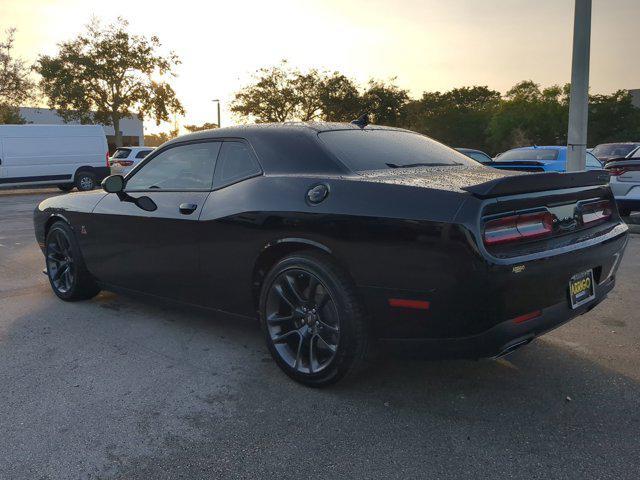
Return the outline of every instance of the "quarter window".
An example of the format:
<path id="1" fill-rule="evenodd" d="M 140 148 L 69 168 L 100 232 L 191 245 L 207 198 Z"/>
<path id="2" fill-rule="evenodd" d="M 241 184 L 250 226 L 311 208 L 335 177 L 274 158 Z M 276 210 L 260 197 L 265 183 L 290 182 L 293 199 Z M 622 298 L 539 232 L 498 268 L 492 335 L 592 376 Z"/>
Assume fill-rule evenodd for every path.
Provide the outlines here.
<path id="1" fill-rule="evenodd" d="M 126 189 L 130 190 L 204 190 L 211 189 L 216 160 L 220 149 L 221 142 L 204 142 L 194 144 L 182 145 L 167 149 L 152 158 L 137 171 L 127 182 Z"/>
<path id="2" fill-rule="evenodd" d="M 259 174 L 261 170 L 249 145 L 243 142 L 227 141 L 222 145 L 215 175 L 214 187 L 220 187 L 254 175 Z"/>
<path id="3" fill-rule="evenodd" d="M 142 150 L 138 152 L 135 157 L 137 159 L 141 159 L 146 157 L 152 150 Z"/>

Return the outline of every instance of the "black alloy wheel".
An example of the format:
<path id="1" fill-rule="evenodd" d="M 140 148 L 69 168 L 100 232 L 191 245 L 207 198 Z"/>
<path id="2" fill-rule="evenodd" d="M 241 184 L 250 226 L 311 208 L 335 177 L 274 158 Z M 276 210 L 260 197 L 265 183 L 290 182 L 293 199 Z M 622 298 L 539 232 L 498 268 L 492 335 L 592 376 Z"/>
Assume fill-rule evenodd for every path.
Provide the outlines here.
<path id="1" fill-rule="evenodd" d="M 57 221 L 50 229 L 46 237 L 45 256 L 47 275 L 54 293 L 61 299 L 71 301 L 91 298 L 97 294 L 100 290 L 89 273 L 86 269 L 79 247 L 73 235 L 71 228 L 63 221 Z"/>
<path id="2" fill-rule="evenodd" d="M 313 274 L 305 270 L 293 268 L 280 273 L 271 285 L 267 298 L 266 311 L 266 323 L 272 341 L 281 358 L 289 367 L 303 374 L 315 374 L 326 368 L 335 357 L 340 339 L 340 330 L 339 319 L 335 303 L 325 285 Z"/>
<path id="3" fill-rule="evenodd" d="M 308 386 L 319 387 L 328 385 L 359 371 L 365 366 L 371 343 L 369 327 L 352 281 L 349 276 L 330 256 L 313 252 L 298 252 L 280 260 L 270 271 L 263 282 L 260 300 L 260 319 L 269 351 L 280 368 L 293 379 Z"/>
<path id="4" fill-rule="evenodd" d="M 48 272 L 50 280 L 54 289 L 62 294 L 66 294 L 72 289 L 76 273 L 76 266 L 74 263 L 70 242 L 65 233 L 62 229 L 56 229 L 48 238 L 46 259 Z"/>

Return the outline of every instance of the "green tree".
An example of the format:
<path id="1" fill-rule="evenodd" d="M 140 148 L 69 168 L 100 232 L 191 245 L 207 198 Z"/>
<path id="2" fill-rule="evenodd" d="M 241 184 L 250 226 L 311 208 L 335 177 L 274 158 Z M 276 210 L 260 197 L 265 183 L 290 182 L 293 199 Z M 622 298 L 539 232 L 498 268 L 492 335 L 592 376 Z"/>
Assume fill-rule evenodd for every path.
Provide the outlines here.
<path id="1" fill-rule="evenodd" d="M 362 97 L 362 110 L 370 114 L 373 122 L 380 125 L 395 126 L 403 126 L 406 122 L 406 107 L 409 101 L 408 91 L 395 86 L 395 78 L 389 84 L 376 80 L 370 80 L 367 88 Z"/>
<path id="2" fill-rule="evenodd" d="M 449 145 L 489 150 L 489 146 L 486 140 L 486 131 L 499 104 L 501 96 L 499 92 L 492 90 L 485 86 L 474 86 L 453 89 L 444 93 L 438 92 L 424 92 L 421 99 L 412 101 L 407 106 L 408 128 L 423 133 Z"/>
<path id="3" fill-rule="evenodd" d="M 34 84 L 29 77 L 30 70 L 21 59 L 15 58 L 12 51 L 14 42 L 15 29 L 9 29 L 6 33 L 6 37 L 0 41 L 0 123 L 26 123 L 19 113 L 19 106 L 28 100 L 33 99 Z"/>
<path id="4" fill-rule="evenodd" d="M 185 125 L 184 128 L 188 131 L 193 133 L 194 132 L 202 131 L 207 130 L 219 128 L 218 124 L 206 122 L 201 125 Z"/>
<path id="5" fill-rule="evenodd" d="M 496 152 L 519 146 L 535 144 L 540 145 L 566 145 L 568 117 L 568 87 L 553 86 L 543 89 L 533 81 L 522 81 L 510 89 L 502 99 L 487 129 L 489 143 Z"/>
<path id="6" fill-rule="evenodd" d="M 155 134 L 148 134 L 144 135 L 144 142 L 145 146 L 155 147 L 159 146 L 168 141 L 178 136 L 179 132 L 178 128 L 174 128 L 167 132 L 162 132 Z"/>
<path id="7" fill-rule="evenodd" d="M 65 121 L 74 120 L 112 125 L 116 133 L 116 146 L 122 146 L 120 120 L 137 113 L 141 117 L 150 116 L 158 124 L 169 119 L 170 113 L 184 114 L 184 110 L 168 82 L 159 79 L 175 76 L 173 70 L 181 61 L 173 52 L 164 56 L 158 53 L 161 46 L 159 39 L 155 36 L 148 38 L 127 32 L 128 22 L 119 17 L 116 23 L 103 27 L 96 18 L 87 26 L 86 31 L 74 39 L 58 45 L 59 51 L 56 56 L 40 56 L 34 69 L 41 75 L 40 87 L 48 99 L 49 107 L 56 108 Z"/>
<path id="8" fill-rule="evenodd" d="M 331 73 L 314 69 L 304 72 L 290 67 L 285 60 L 276 66 L 260 69 L 255 73 L 251 82 L 236 93 L 230 110 L 241 118 L 253 120 L 258 123 L 271 122 L 302 121 L 324 120 L 329 121 L 345 121 L 354 119 L 362 109 L 361 99 L 357 87 L 353 81 L 338 72 Z"/>
<path id="9" fill-rule="evenodd" d="M 595 145 L 599 143 L 625 141 L 640 141 L 640 109 L 633 106 L 631 94 L 626 90 L 620 90 L 608 95 L 590 95 L 588 123 L 588 145 Z"/>

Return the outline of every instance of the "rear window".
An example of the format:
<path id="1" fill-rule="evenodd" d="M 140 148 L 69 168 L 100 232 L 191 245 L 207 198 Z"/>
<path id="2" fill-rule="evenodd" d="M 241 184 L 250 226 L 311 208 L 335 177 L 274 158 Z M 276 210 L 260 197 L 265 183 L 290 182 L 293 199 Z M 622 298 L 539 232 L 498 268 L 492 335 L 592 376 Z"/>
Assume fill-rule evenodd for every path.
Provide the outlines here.
<path id="1" fill-rule="evenodd" d="M 476 163 L 465 156 L 446 146 L 419 134 L 408 132 L 389 130 L 363 130 L 350 130 L 328 131 L 319 133 L 319 137 L 330 151 L 352 171 L 361 171 L 387 169 L 398 167 L 441 165 L 472 165 Z"/>
<path id="2" fill-rule="evenodd" d="M 123 159 L 128 158 L 129 154 L 131 153 L 131 149 L 123 148 L 118 148 L 114 153 L 112 157 L 112 158 L 119 159 Z"/>
<path id="3" fill-rule="evenodd" d="M 152 150 L 142 150 L 138 152 L 135 157 L 137 159 L 141 159 L 146 157 Z"/>
<path id="4" fill-rule="evenodd" d="M 596 156 L 619 157 L 624 157 L 628 155 L 631 151 L 637 147 L 637 144 L 603 144 L 595 147 L 592 152 Z"/>
<path id="5" fill-rule="evenodd" d="M 522 161 L 551 160 L 556 160 L 558 157 L 558 150 L 552 149 L 539 149 L 516 149 L 505 152 L 494 160 L 498 162 Z"/>
<path id="6" fill-rule="evenodd" d="M 479 152 L 464 152 L 464 154 L 477 161 L 478 162 L 482 163 L 491 162 L 492 160 L 491 158 L 484 154 Z"/>

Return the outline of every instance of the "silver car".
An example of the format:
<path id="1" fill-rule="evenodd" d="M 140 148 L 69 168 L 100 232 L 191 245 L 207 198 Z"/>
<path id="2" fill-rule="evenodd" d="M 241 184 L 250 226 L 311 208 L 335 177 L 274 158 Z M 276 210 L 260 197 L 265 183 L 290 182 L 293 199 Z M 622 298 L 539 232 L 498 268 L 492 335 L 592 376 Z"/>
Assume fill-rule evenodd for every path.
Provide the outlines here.
<path id="1" fill-rule="evenodd" d="M 636 147 L 633 151 L 623 158 L 609 160 L 606 165 L 606 169 L 610 174 L 610 185 L 616 200 L 620 214 L 627 217 L 632 211 L 640 211 L 640 147 Z"/>
<path id="2" fill-rule="evenodd" d="M 110 158 L 111 173 L 124 175 L 129 172 L 132 168 L 155 149 L 152 147 L 144 147 L 133 146 L 129 147 L 123 147 L 117 148 L 113 155 Z"/>

